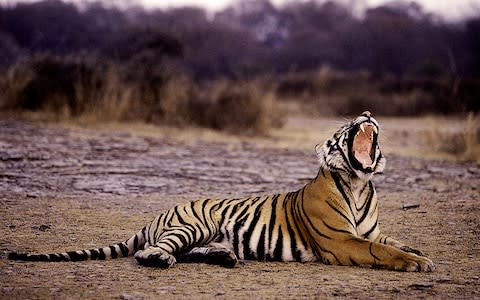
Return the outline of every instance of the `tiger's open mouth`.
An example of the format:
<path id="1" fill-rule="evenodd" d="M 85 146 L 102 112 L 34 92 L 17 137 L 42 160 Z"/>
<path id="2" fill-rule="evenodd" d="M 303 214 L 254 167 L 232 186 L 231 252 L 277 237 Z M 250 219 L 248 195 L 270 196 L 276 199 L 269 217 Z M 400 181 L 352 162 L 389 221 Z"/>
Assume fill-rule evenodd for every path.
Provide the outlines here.
<path id="1" fill-rule="evenodd" d="M 377 127 L 372 123 L 367 121 L 362 123 L 356 128 L 356 132 L 350 140 L 351 148 L 350 146 L 351 152 L 350 150 L 351 159 L 353 158 L 352 164 L 354 168 L 372 172 L 374 165 L 376 143 L 378 132 Z"/>

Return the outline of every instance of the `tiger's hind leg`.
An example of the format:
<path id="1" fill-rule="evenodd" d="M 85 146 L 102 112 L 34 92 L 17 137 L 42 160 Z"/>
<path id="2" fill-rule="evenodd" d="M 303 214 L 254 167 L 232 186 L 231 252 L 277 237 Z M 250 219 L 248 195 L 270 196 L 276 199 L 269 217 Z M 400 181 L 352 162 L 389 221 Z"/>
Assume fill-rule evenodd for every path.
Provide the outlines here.
<path id="1" fill-rule="evenodd" d="M 194 248 L 189 251 L 178 256 L 178 261 L 188 263 L 205 263 L 209 264 L 218 265 L 225 267 L 233 268 L 236 264 L 238 260 L 234 252 L 218 243 L 211 243 L 204 246 Z"/>
<path id="2" fill-rule="evenodd" d="M 149 247 L 144 250 L 140 250 L 136 252 L 134 256 L 138 263 L 145 266 L 152 267 L 156 267 L 160 268 L 165 269 L 172 267 L 176 263 L 176 259 L 173 255 L 162 249 L 160 245 L 155 245 Z"/>

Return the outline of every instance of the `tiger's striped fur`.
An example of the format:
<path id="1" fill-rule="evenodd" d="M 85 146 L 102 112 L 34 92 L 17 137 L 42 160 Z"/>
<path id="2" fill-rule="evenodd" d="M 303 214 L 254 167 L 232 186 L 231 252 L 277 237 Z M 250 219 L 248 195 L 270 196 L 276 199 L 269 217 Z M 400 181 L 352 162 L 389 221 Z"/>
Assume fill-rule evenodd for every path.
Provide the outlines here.
<path id="1" fill-rule="evenodd" d="M 179 205 L 162 213 L 140 231 L 124 242 L 103 248 L 52 254 L 30 254 L 12 253 L 8 256 L 12 259 L 39 261 L 70 261 L 113 258 L 132 255 L 142 265 L 166 268 L 173 266 L 177 262 L 202 262 L 232 267 L 236 264 L 238 259 L 270 261 L 296 261 L 300 262 L 321 261 L 326 264 L 370 266 L 405 271 L 433 271 L 434 264 L 421 253 L 381 233 L 379 229 L 377 196 L 371 178 L 375 174 L 383 171 L 385 161 L 377 142 L 379 125 L 369 112 L 364 113 L 338 130 L 332 138 L 316 148 L 321 166 L 316 177 L 304 187 L 294 192 L 240 199 L 205 199 Z"/>

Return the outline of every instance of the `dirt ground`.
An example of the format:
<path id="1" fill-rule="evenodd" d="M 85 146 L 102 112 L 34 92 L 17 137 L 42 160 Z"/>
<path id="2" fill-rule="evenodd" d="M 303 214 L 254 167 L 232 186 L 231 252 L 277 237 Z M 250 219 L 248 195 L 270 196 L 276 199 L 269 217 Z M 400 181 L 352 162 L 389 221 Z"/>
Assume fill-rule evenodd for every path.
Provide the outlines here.
<path id="1" fill-rule="evenodd" d="M 68 263 L 18 262 L 6 260 L 8 251 L 52 252 L 105 246 L 128 238 L 161 211 L 175 204 L 207 196 L 245 196 L 251 194 L 265 194 L 298 189 L 316 174 L 318 165 L 312 148 L 334 132 L 342 120 L 290 119 L 284 129 L 273 131 L 265 137 L 235 137 L 200 129 L 177 129 L 134 124 L 97 125 L 84 128 L 69 124 L 56 125 L 24 122 L 0 118 L 0 285 L 0 299 L 161 299 L 189 298 L 250 299 L 347 298 L 351 299 L 382 298 L 407 298 L 480 299 L 480 167 L 473 163 L 463 163 L 434 151 L 428 132 L 435 129 L 460 130 L 459 120 L 411 119 L 379 119 L 384 133 L 381 142 L 387 158 L 387 171 L 374 179 L 379 196 L 381 228 L 384 232 L 426 253 L 437 265 L 433 273 L 405 273 L 356 267 L 325 266 L 319 263 L 300 263 L 242 262 L 232 269 L 200 264 L 178 264 L 172 269 L 164 270 L 140 267 L 133 258 Z"/>

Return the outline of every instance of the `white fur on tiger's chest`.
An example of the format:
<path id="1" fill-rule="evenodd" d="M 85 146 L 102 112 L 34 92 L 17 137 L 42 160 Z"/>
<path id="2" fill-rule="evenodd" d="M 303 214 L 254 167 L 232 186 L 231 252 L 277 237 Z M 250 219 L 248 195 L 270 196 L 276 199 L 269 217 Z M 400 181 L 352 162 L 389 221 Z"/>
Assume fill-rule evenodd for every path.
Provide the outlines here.
<path id="1" fill-rule="evenodd" d="M 374 193 L 373 186 L 368 182 L 358 179 L 356 180 L 351 180 L 351 194 L 353 199 L 350 203 L 352 212 L 357 226 L 355 227 L 358 236 L 361 236 L 367 232 L 372 226 L 376 221 L 376 216 L 375 211 L 376 203 L 374 203 L 376 200 Z M 360 219 L 363 221 L 359 223 Z"/>
<path id="2" fill-rule="evenodd" d="M 351 191 L 354 201 L 355 211 L 363 210 L 360 208 L 363 208 L 368 197 L 365 195 L 369 193 L 366 191 L 368 183 L 363 180 L 359 179 L 352 179 L 350 183 L 351 183 Z"/>

